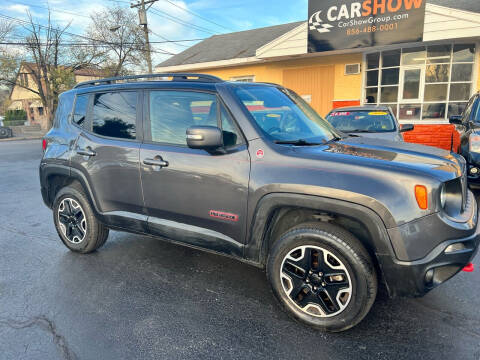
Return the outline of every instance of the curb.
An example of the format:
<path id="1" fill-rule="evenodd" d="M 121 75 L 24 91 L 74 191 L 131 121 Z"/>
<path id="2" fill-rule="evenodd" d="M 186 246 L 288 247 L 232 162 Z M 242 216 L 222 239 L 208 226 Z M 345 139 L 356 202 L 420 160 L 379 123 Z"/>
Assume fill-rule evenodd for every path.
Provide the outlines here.
<path id="1" fill-rule="evenodd" d="M 10 138 L 0 139 L 0 142 L 16 141 L 33 140 L 40 140 L 44 138 L 42 137 L 14 137 Z"/>

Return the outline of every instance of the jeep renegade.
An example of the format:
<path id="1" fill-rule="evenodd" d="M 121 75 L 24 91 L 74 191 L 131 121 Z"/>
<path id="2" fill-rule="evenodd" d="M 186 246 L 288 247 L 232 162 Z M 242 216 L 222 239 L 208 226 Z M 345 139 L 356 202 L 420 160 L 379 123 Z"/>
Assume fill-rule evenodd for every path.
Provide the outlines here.
<path id="1" fill-rule="evenodd" d="M 359 323 L 369 311 L 375 299 L 379 284 L 384 284 L 390 296 L 420 296 L 460 272 L 474 258 L 479 242 L 477 203 L 466 183 L 466 164 L 462 157 L 440 149 L 411 144 L 347 135 L 336 130 L 294 92 L 274 84 L 227 82 L 213 76 L 197 74 L 154 74 L 97 80 L 82 83 L 61 95 L 53 126 L 43 140 L 44 153 L 40 166 L 41 191 L 45 204 L 53 210 L 53 219 L 60 239 L 70 250 L 80 253 L 92 253 L 106 242 L 110 229 L 148 235 L 233 257 L 265 269 L 274 294 L 290 315 L 299 320 L 324 331 L 343 331 Z"/>

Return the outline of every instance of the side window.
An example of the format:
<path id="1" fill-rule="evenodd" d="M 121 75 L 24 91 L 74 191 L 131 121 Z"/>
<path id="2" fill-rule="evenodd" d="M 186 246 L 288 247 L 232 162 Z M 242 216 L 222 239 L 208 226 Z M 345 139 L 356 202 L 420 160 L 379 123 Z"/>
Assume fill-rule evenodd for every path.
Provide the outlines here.
<path id="1" fill-rule="evenodd" d="M 463 115 L 462 122 L 466 123 L 467 122 L 470 120 L 470 116 L 472 111 L 473 106 L 475 102 L 475 98 L 471 98 L 465 110 Z"/>
<path id="2" fill-rule="evenodd" d="M 85 125 L 86 116 L 88 103 L 89 95 L 80 95 L 76 97 L 75 107 L 72 121 L 79 126 L 82 127 Z"/>
<path id="3" fill-rule="evenodd" d="M 472 118 L 473 121 L 477 123 L 480 123 L 480 97 L 477 96 L 476 100 L 475 113 L 473 117 Z"/>
<path id="4" fill-rule="evenodd" d="M 204 93 L 187 91 L 152 91 L 150 94 L 150 121 L 152 141 L 169 144 L 186 146 L 186 132 L 189 127 L 199 125 L 214 126 L 218 126 L 218 115 L 217 99 L 216 95 Z M 221 115 L 221 126 L 223 131 L 224 143 L 226 147 L 236 145 L 242 143 L 242 138 L 233 120 L 222 104 L 220 113 Z"/>
<path id="5" fill-rule="evenodd" d="M 137 93 L 132 91 L 126 91 L 122 92 L 102 93 L 95 94 L 93 108 L 93 132 L 99 135 L 116 138 L 127 139 L 136 139 L 136 119 Z"/>
<path id="6" fill-rule="evenodd" d="M 186 140 L 186 131 L 190 126 L 203 125 L 217 126 L 216 96 L 212 94 L 184 91 L 151 91 L 149 95 L 149 105 L 151 133 L 152 141 L 176 145 L 187 145 Z"/>
<path id="7" fill-rule="evenodd" d="M 62 94 L 59 98 L 59 102 L 55 113 L 54 122 L 54 126 L 56 127 L 60 126 L 62 119 L 65 119 L 71 114 L 73 103 L 74 96 L 67 94 Z"/>

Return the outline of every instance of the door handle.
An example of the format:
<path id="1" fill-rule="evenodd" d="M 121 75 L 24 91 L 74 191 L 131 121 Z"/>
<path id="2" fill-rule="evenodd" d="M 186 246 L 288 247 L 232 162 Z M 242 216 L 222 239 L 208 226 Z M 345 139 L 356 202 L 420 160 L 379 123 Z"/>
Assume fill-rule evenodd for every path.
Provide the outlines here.
<path id="1" fill-rule="evenodd" d="M 162 168 L 162 167 L 166 167 L 170 164 L 166 161 L 165 161 L 160 157 L 155 157 L 154 159 L 150 159 L 148 158 L 143 160 L 143 162 L 145 165 L 158 166 Z"/>
<path id="2" fill-rule="evenodd" d="M 85 149 L 77 149 L 77 154 L 85 156 L 91 157 L 96 155 L 96 152 L 90 149 L 92 148 L 88 147 Z"/>

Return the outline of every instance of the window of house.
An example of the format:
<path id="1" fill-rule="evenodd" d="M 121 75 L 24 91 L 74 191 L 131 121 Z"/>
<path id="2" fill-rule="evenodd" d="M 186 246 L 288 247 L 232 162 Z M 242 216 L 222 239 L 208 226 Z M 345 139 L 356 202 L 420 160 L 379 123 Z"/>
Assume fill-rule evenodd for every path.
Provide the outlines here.
<path id="1" fill-rule="evenodd" d="M 89 95 L 79 95 L 76 99 L 74 112 L 73 115 L 73 119 L 72 119 L 74 123 L 80 126 L 84 126 L 85 124 L 87 109 L 88 105 Z"/>
<path id="2" fill-rule="evenodd" d="M 475 56 L 475 45 L 469 44 L 444 44 L 423 47 L 407 48 L 389 51 L 366 54 L 365 94 L 365 103 L 391 106 L 400 121 L 422 121 L 447 122 L 449 116 L 461 114 L 465 108 L 471 95 L 473 87 L 473 75 Z"/>
<path id="3" fill-rule="evenodd" d="M 217 99 L 216 95 L 207 93 L 184 91 L 152 91 L 149 96 L 150 98 L 150 107 L 149 105 L 151 134 L 152 141 L 156 142 L 183 146 L 187 146 L 186 137 L 186 132 L 189 127 L 198 125 L 213 126 L 218 126 L 218 112 Z M 241 143 L 242 139 L 234 122 L 222 104 L 220 112 L 220 122 L 224 136 L 224 143 L 227 147 Z"/>
<path id="4" fill-rule="evenodd" d="M 98 93 L 94 95 L 92 123 L 93 127 L 93 132 L 99 135 L 116 138 L 127 139 L 136 139 L 136 117 L 137 93 L 132 91 L 129 92 L 125 91 L 124 92 L 106 93 Z"/>
<path id="5" fill-rule="evenodd" d="M 230 81 L 241 82 L 255 82 L 255 76 L 253 75 L 249 75 L 245 76 L 240 76 L 230 77 Z"/>
<path id="6" fill-rule="evenodd" d="M 44 115 L 44 111 L 43 107 L 39 107 L 38 110 L 39 115 L 42 116 Z"/>

